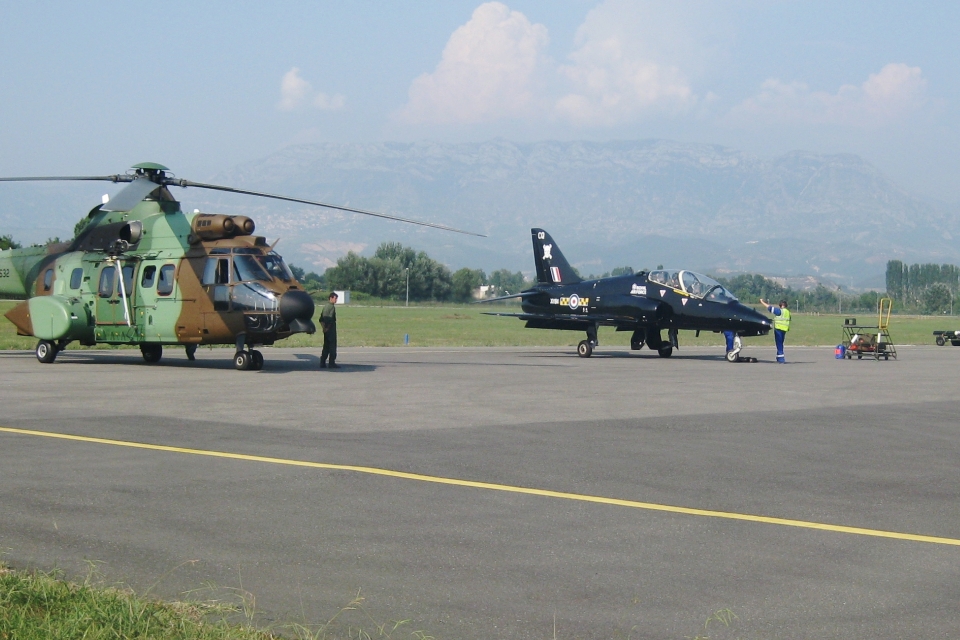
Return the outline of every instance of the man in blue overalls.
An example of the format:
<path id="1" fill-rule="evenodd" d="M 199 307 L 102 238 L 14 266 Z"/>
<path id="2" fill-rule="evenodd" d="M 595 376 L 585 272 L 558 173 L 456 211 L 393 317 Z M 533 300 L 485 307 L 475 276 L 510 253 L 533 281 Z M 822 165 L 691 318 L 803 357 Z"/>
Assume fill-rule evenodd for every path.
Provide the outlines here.
<path id="1" fill-rule="evenodd" d="M 766 307 L 768 312 L 774 314 L 774 333 L 777 350 L 777 363 L 785 363 L 784 348 L 784 342 L 785 334 L 789 331 L 791 315 L 787 307 L 787 301 L 782 299 L 779 303 L 779 307 L 774 307 L 761 298 L 760 303 Z"/>

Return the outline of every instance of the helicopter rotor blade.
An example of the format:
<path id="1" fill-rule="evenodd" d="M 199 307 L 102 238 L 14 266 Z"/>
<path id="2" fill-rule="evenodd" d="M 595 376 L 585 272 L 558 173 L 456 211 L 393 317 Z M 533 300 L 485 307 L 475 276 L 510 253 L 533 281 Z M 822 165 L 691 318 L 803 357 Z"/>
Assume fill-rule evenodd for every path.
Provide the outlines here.
<path id="1" fill-rule="evenodd" d="M 122 175 L 117 174 L 105 176 L 75 176 L 53 177 L 18 177 L 0 178 L 0 182 L 35 181 L 107 181 L 116 183 L 121 182 L 132 182 L 136 177 L 129 175 Z"/>
<path id="2" fill-rule="evenodd" d="M 199 183 L 181 179 L 168 179 L 164 183 L 185 187 L 195 187 L 280 200 L 323 207 L 342 211 L 366 215 L 448 231 L 480 237 L 488 237 L 482 234 L 458 229 L 444 225 L 389 215 L 377 212 L 297 198 L 216 185 Z"/>
<path id="3" fill-rule="evenodd" d="M 148 195 L 155 190 L 162 186 L 144 177 L 139 177 L 123 188 L 120 192 L 101 207 L 102 210 L 109 211 L 122 212 L 129 211 L 135 207 Z"/>

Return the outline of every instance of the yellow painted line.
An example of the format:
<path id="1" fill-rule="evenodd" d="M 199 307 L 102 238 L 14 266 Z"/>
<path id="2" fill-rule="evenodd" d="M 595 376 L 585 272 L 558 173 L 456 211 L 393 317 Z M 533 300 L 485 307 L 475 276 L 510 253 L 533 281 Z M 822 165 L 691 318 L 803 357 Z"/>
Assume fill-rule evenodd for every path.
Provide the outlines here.
<path id="1" fill-rule="evenodd" d="M 931 536 L 763 516 L 684 507 L 507 485 L 434 476 L 370 467 L 315 462 L 151 444 L 6 427 L 0 427 L 0 432 L 141 449 L 309 468 L 347 471 L 441 484 L 594 503 L 639 509 L 769 524 L 850 534 L 949 545 L 960 546 L 960 539 Z"/>

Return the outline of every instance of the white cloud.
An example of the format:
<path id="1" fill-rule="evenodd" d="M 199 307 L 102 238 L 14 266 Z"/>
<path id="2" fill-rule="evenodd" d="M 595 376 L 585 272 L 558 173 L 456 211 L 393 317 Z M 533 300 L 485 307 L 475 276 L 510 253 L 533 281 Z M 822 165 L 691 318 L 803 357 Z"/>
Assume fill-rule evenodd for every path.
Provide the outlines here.
<path id="1" fill-rule="evenodd" d="M 545 63 L 543 52 L 548 43 L 547 29 L 541 24 L 532 24 L 521 12 L 513 11 L 500 2 L 489 2 L 479 6 L 473 13 L 471 19 L 452 34 L 433 73 L 421 75 L 413 81 L 409 90 L 409 102 L 398 112 L 398 120 L 411 123 L 449 123 L 468 124 L 530 115 L 534 112 L 536 76 Z"/>
<path id="2" fill-rule="evenodd" d="M 345 96 L 338 94 L 330 96 L 322 92 L 314 93 L 311 84 L 300 76 L 300 68 L 294 67 L 283 76 L 281 83 L 281 99 L 277 106 L 280 110 L 293 111 L 308 105 L 324 110 L 336 110 L 344 108 L 345 103 Z"/>
<path id="3" fill-rule="evenodd" d="M 926 81 L 919 67 L 910 67 L 902 63 L 889 63 L 860 85 L 843 85 L 834 93 L 810 90 L 809 86 L 801 82 L 784 83 L 778 79 L 770 79 L 764 82 L 759 93 L 743 102 L 730 112 L 731 121 L 778 123 L 831 124 L 858 126 L 877 126 L 891 122 L 921 108 L 926 102 Z"/>
<path id="4" fill-rule="evenodd" d="M 606 0 L 588 13 L 575 38 L 577 49 L 568 56 L 569 63 L 558 68 L 567 83 L 567 93 L 554 102 L 556 111 L 563 118 L 582 125 L 600 126 L 635 120 L 648 114 L 684 112 L 699 101 L 683 69 L 692 69 L 696 74 L 724 57 L 726 21 L 711 4 L 676 1 L 668 3 L 631 0 Z"/>
<path id="5" fill-rule="evenodd" d="M 281 110 L 293 110 L 299 107 L 305 102 L 307 94 L 310 90 L 310 84 L 301 78 L 299 68 L 294 67 L 283 76 L 281 83 L 281 100 L 278 106 Z"/>
<path id="6" fill-rule="evenodd" d="M 585 38 L 578 50 L 569 56 L 573 64 L 560 67 L 560 71 L 571 83 L 574 90 L 556 101 L 555 108 L 561 116 L 575 123 L 593 126 L 614 124 L 637 117 L 640 113 L 650 109 L 667 110 L 683 109 L 697 99 L 682 73 L 676 67 L 660 65 L 652 61 L 628 55 L 620 35 L 609 34 L 605 36 Z"/>

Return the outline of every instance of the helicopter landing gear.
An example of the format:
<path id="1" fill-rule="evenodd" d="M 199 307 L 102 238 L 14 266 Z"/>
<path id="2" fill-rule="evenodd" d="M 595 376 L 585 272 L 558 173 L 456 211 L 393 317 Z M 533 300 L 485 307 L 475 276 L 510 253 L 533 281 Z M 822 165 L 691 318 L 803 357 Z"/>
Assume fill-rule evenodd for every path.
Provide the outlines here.
<path id="1" fill-rule="evenodd" d="M 643 347 L 646 340 L 646 331 L 642 330 L 635 330 L 631 337 L 630 345 L 632 350 L 639 350 Z"/>
<path id="2" fill-rule="evenodd" d="M 140 348 L 143 359 L 148 363 L 158 363 L 162 356 L 162 345 L 158 344 L 148 343 L 146 344 L 141 344 Z"/>
<path id="3" fill-rule="evenodd" d="M 185 350 L 186 356 L 189 361 L 195 361 L 196 359 L 195 355 L 197 348 L 197 344 L 189 344 L 185 346 Z"/>
<path id="4" fill-rule="evenodd" d="M 40 363 L 52 363 L 57 357 L 59 350 L 55 344 L 46 340 L 40 340 L 37 345 L 36 350 L 36 356 Z"/>
<path id="5" fill-rule="evenodd" d="M 235 355 L 234 360 L 235 368 L 240 371 L 253 370 L 257 371 L 262 369 L 264 364 L 264 359 L 261 352 L 252 349 L 248 351 L 238 351 Z"/>
<path id="6" fill-rule="evenodd" d="M 673 346 L 669 344 L 665 344 L 667 345 L 663 345 L 657 349 L 658 355 L 663 358 L 667 358 L 672 356 L 673 350 Z"/>
<path id="7" fill-rule="evenodd" d="M 236 342 L 236 352 L 234 358 L 235 368 L 240 371 L 253 370 L 258 371 L 263 368 L 264 358 L 260 352 L 252 348 L 247 349 L 247 342 L 245 334 L 238 334 Z"/>

